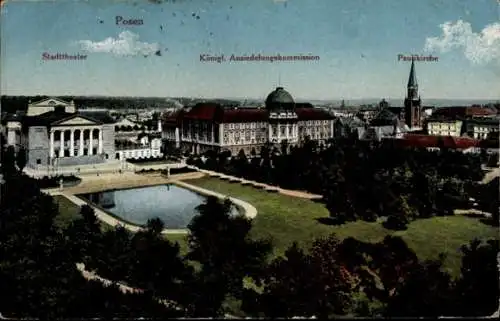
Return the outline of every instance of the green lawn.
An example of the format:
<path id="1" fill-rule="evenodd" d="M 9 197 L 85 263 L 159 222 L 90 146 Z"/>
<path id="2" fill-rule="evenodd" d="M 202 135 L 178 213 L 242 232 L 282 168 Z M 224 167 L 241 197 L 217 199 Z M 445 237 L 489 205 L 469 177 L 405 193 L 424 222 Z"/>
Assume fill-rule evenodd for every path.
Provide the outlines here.
<path id="1" fill-rule="evenodd" d="M 351 236 L 365 242 L 376 242 L 382 240 L 387 234 L 400 235 L 417 254 L 420 259 L 435 259 L 440 252 L 447 253 L 445 266 L 454 276 L 459 273 L 461 256 L 459 250 L 461 245 L 476 237 L 483 239 L 498 238 L 498 229 L 481 223 L 479 219 L 462 216 L 440 217 L 418 220 L 410 224 L 408 230 L 395 232 L 384 228 L 379 222 L 372 223 L 360 221 L 350 223 L 340 226 L 330 226 L 318 222 L 316 218 L 326 218 L 329 214 L 323 204 L 275 193 L 271 193 L 248 186 L 243 186 L 237 183 L 231 183 L 215 178 L 205 178 L 185 181 L 186 182 L 249 202 L 257 208 L 258 213 L 254 221 L 252 231 L 252 238 L 271 238 L 275 249 L 275 255 L 282 255 L 287 248 L 295 241 L 307 248 L 315 238 L 335 233 L 341 239 Z M 175 235 L 168 238 L 174 241 L 179 241 L 184 249 L 185 239 L 181 236 Z"/>
<path id="2" fill-rule="evenodd" d="M 61 195 L 53 195 L 54 201 L 58 204 L 59 210 L 59 214 L 56 218 L 56 223 L 59 227 L 63 228 L 67 226 L 71 221 L 80 217 L 80 207 L 69 200 L 65 197 Z"/>
<path id="3" fill-rule="evenodd" d="M 68 226 L 72 221 L 80 217 L 80 207 L 65 197 L 61 195 L 56 195 L 52 197 L 59 207 L 59 214 L 56 218 L 56 225 L 60 227 L 60 228 L 64 228 Z M 101 221 L 101 230 L 104 231 L 111 229 L 111 226 Z"/>

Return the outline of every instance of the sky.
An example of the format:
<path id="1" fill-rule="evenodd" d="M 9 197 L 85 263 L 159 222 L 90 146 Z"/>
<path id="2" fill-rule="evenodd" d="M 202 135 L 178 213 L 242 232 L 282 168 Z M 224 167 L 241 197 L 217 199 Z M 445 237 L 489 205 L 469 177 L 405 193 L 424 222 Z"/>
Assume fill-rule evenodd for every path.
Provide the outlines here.
<path id="1" fill-rule="evenodd" d="M 282 86 L 298 99 L 313 99 L 404 98 L 410 67 L 409 61 L 398 61 L 398 54 L 434 55 L 439 60 L 415 62 L 421 98 L 456 99 L 498 99 L 500 95 L 500 0 L 187 0 L 113 1 L 109 0 L 69 1 L 11 1 L 3 4 L 1 11 L 1 35 L 0 78 L 2 95 L 83 95 L 230 98 L 251 98 L 262 99 L 277 86 Z M 231 56 L 253 55 L 306 55 L 319 56 L 319 60 L 291 61 L 228 61 Z M 88 55 L 85 60 L 41 60 L 44 52 Z M 141 25 L 116 25 L 116 16 L 143 21 Z M 200 61 L 200 55 L 226 56 L 223 63 Z"/>

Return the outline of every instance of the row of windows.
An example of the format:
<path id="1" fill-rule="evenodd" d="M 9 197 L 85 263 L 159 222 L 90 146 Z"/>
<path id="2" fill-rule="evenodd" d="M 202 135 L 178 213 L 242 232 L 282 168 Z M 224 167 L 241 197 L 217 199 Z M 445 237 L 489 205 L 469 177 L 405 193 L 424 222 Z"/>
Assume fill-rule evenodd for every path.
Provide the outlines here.
<path id="1" fill-rule="evenodd" d="M 224 139 L 224 143 L 227 144 L 248 144 L 248 143 L 252 144 L 261 143 L 265 143 L 267 140 L 267 138 L 262 138 L 264 137 L 258 138 L 254 138 L 243 140 L 238 139 L 240 138 L 234 138 L 225 137 Z"/>
<path id="2" fill-rule="evenodd" d="M 227 129 L 235 129 L 254 128 L 258 128 L 267 126 L 267 123 L 263 122 L 252 122 L 250 123 L 228 123 L 224 124 L 224 128 Z"/>
<path id="3" fill-rule="evenodd" d="M 453 129 L 457 128 L 455 126 L 457 125 L 453 124 L 454 125 L 447 124 L 449 125 L 441 124 L 433 124 L 432 123 L 431 128 L 438 130 L 436 129 Z"/>
<path id="4" fill-rule="evenodd" d="M 476 132 L 485 132 L 494 131 L 498 131 L 498 128 L 481 127 L 476 127 L 475 125 L 474 130 Z"/>
<path id="5" fill-rule="evenodd" d="M 268 123 L 263 122 L 260 122 L 256 123 L 226 123 L 224 126 L 225 129 L 237 129 L 254 128 L 258 128 L 267 127 Z M 329 120 L 313 120 L 309 121 L 304 121 L 299 123 L 305 123 L 306 126 L 317 125 L 327 125 L 329 124 Z M 284 125 L 289 125 L 287 124 L 281 124 Z"/>

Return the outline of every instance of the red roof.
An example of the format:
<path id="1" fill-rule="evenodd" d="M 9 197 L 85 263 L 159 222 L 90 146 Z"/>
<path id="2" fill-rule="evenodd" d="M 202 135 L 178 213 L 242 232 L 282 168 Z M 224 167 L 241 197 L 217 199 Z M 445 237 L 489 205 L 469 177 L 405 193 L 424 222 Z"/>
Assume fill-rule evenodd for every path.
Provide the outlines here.
<path id="1" fill-rule="evenodd" d="M 498 139 L 484 139 L 486 140 L 482 140 L 479 142 L 479 146 L 482 148 L 494 148 L 496 149 L 500 148 L 500 144 Z"/>
<path id="2" fill-rule="evenodd" d="M 263 109 L 253 108 L 237 108 L 233 109 L 226 109 L 223 113 L 221 122 L 228 123 L 251 122 L 264 122 L 268 121 L 268 115 L 267 110 Z"/>
<path id="3" fill-rule="evenodd" d="M 403 139 L 394 139 L 395 143 L 403 147 L 421 147 L 426 148 L 435 147 L 440 148 L 465 149 L 479 146 L 479 141 L 475 139 L 467 137 L 438 136 L 430 135 L 409 134 L 405 134 Z"/>
<path id="4" fill-rule="evenodd" d="M 441 116 L 454 118 L 457 117 L 485 116 L 490 115 L 496 115 L 497 111 L 493 109 L 485 107 L 477 106 L 472 106 L 468 107 L 462 106 L 455 107 L 446 107 L 438 108 L 434 111 L 432 116 Z"/>
<path id="5" fill-rule="evenodd" d="M 184 111 L 181 109 L 180 109 L 166 115 L 165 116 L 163 119 L 163 125 L 166 126 L 170 126 L 174 125 L 176 126 L 180 125 Z"/>
<path id="6" fill-rule="evenodd" d="M 210 121 L 221 123 L 259 122 L 264 122 L 268 121 L 269 117 L 268 111 L 266 109 L 246 107 L 230 108 L 225 108 L 216 103 L 201 103 L 196 105 L 189 110 L 185 111 L 181 110 L 165 117 L 164 121 L 165 125 L 181 124 L 182 119 L 188 119 Z M 299 120 L 318 120 L 333 119 L 334 117 L 324 110 L 311 107 L 300 107 L 295 109 L 297 115 Z M 313 106 L 309 104 L 302 104 L 302 106 Z"/>
<path id="7" fill-rule="evenodd" d="M 214 120 L 216 115 L 218 109 L 219 110 L 223 108 L 219 104 L 213 103 L 199 103 L 201 104 L 197 104 L 189 110 L 190 111 L 185 112 L 183 117 L 187 119 L 210 120 Z"/>
<path id="8" fill-rule="evenodd" d="M 296 108 L 295 111 L 297 115 L 299 120 L 319 120 L 334 119 L 333 115 L 332 115 L 325 111 L 321 109 L 315 108 Z"/>

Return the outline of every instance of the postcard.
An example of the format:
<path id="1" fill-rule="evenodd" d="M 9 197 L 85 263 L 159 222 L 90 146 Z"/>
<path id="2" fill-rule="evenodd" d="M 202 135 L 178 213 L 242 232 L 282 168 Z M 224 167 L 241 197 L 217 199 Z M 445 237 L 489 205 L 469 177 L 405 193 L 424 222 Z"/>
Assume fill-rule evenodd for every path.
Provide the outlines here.
<path id="1" fill-rule="evenodd" d="M 56 0 L 2 0 L 0 27 L 0 200 L 0 319 L 191 318 L 317 318 L 468 317 L 499 316 L 499 266 L 500 4 L 498 0 Z"/>

